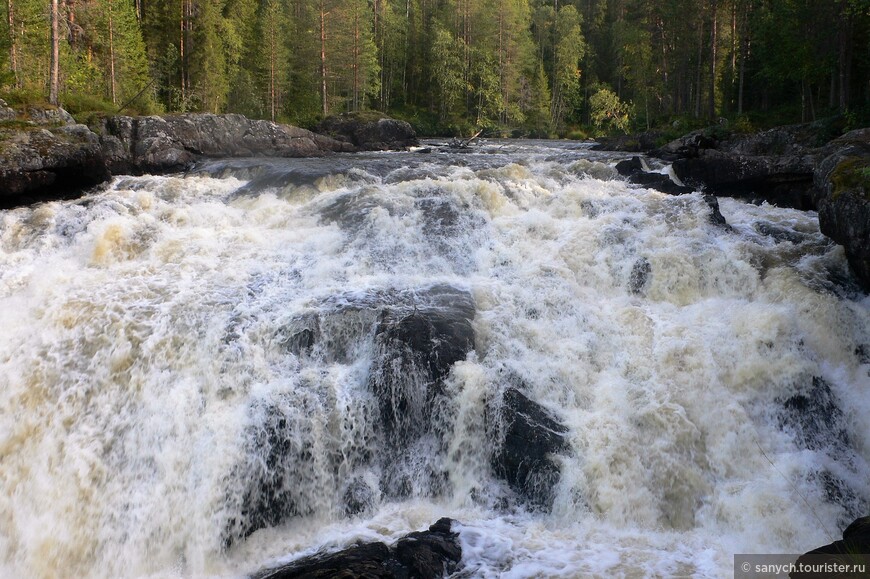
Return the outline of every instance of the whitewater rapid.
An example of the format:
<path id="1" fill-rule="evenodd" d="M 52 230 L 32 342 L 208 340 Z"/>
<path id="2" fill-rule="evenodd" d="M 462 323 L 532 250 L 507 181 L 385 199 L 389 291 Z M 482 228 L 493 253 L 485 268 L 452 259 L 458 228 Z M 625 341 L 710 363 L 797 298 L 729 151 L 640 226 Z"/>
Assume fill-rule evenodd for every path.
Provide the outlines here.
<path id="1" fill-rule="evenodd" d="M 0 212 L 0 577 L 236 577 L 322 549 L 338 549 L 358 540 L 390 541 L 448 515 L 460 522 L 464 577 L 731 576 L 734 553 L 799 553 L 837 539 L 845 523 L 866 512 L 870 489 L 870 301 L 852 282 L 842 250 L 819 233 L 816 214 L 719 199 L 728 227 L 714 223 L 701 192 L 675 198 L 616 179 L 612 159 L 566 143 L 507 142 L 487 145 L 467 154 L 379 153 L 306 160 L 242 160 L 204 163 L 186 175 L 121 177 L 80 200 L 47 203 Z M 419 438 L 401 466 L 403 491 L 394 491 L 387 467 L 376 460 L 383 449 L 370 377 L 379 355 L 374 335 L 384 304 L 416 311 L 435 287 L 453 287 L 473 300 L 474 350 L 453 366 L 445 383 L 447 404 L 436 412 L 438 439 Z M 556 456 L 560 473 L 550 508 L 534 510 L 493 475 L 485 422 L 487 401 L 510 381 L 565 425 L 570 451 Z M 292 499 L 294 514 L 270 527 L 239 527 L 254 477 L 277 467 Z M 259 450 L 276 420 L 291 433 L 278 464 Z M 315 320 L 330 346 L 288 347 Z M 813 421 L 795 417 L 795 397 L 822 405 L 830 416 Z M 368 494 L 365 509 L 348 516 L 344 498 L 352 481 Z"/>

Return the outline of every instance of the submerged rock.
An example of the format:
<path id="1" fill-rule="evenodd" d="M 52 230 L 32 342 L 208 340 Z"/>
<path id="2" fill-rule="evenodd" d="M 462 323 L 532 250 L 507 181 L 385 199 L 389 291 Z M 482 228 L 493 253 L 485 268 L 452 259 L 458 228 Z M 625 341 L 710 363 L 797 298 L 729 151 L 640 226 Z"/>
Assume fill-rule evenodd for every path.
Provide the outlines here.
<path id="1" fill-rule="evenodd" d="M 317 132 L 350 144 L 362 150 L 373 151 L 401 150 L 420 145 L 414 130 L 409 123 L 383 116 L 377 113 L 346 113 L 324 119 L 316 128 Z"/>
<path id="2" fill-rule="evenodd" d="M 852 479 L 855 475 L 856 461 L 844 414 L 840 407 L 840 403 L 827 381 L 820 377 L 813 377 L 811 381 L 793 395 L 783 401 L 779 417 L 780 427 L 793 435 L 796 443 L 799 447 L 827 455 L 826 466 L 815 471 L 810 475 L 810 479 L 815 481 L 829 501 L 842 507 L 847 516 L 855 516 L 867 508 L 867 500 L 859 490 L 851 487 L 842 476 Z"/>
<path id="3" fill-rule="evenodd" d="M 493 439 L 491 465 L 496 476 L 506 481 L 512 489 L 536 507 L 546 509 L 551 507 L 554 496 L 554 488 L 560 478 L 560 468 L 552 455 L 567 452 L 569 447 L 565 437 L 568 429 L 561 424 L 545 409 L 514 387 L 509 387 L 503 393 L 500 401 L 488 410 L 487 425 Z"/>
<path id="4" fill-rule="evenodd" d="M 253 575 L 252 579 L 308 579 L 342 577 L 346 578 L 421 579 L 434 579 L 446 577 L 458 569 L 462 554 L 457 533 L 452 530 L 454 520 L 442 518 L 426 530 L 408 534 L 391 547 L 379 542 L 359 544 L 337 552 L 306 557 L 277 568 L 264 570 Z"/>
<path id="5" fill-rule="evenodd" d="M 251 424 L 246 430 L 245 458 L 230 477 L 230 516 L 224 533 L 226 546 L 260 529 L 276 526 L 291 518 L 315 513 L 319 497 L 329 496 L 344 514 L 351 517 L 370 510 L 381 496 L 437 495 L 448 486 L 440 459 L 444 422 L 442 416 L 449 404 L 444 382 L 454 364 L 474 349 L 474 302 L 470 292 L 444 284 L 404 291 L 387 290 L 331 296 L 312 310 L 292 319 L 275 337 L 284 355 L 307 359 L 307 364 L 352 364 L 372 356 L 368 378 L 360 386 L 369 392 L 359 392 L 355 409 L 334 408 L 335 401 L 305 388 L 251 404 Z M 332 422 L 343 416 L 353 423 L 353 440 L 321 436 L 323 432 L 341 428 Z"/>
<path id="6" fill-rule="evenodd" d="M 810 386 L 801 390 L 782 402 L 783 409 L 779 417 L 780 425 L 793 433 L 802 447 L 812 450 L 818 450 L 830 447 L 845 449 L 850 445 L 849 436 L 844 424 L 844 415 L 828 383 L 822 377 L 813 377 Z"/>

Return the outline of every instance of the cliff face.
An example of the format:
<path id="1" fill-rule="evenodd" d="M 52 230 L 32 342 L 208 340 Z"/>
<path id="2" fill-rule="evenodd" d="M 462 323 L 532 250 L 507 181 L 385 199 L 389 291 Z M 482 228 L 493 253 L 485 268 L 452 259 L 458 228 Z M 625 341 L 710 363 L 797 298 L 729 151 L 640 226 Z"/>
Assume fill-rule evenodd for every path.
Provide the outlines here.
<path id="1" fill-rule="evenodd" d="M 259 120 L 252 120 L 240 115 L 187 114 L 168 116 L 131 117 L 121 116 L 105 118 L 90 127 L 76 123 L 63 109 L 31 109 L 24 119 L 18 119 L 15 112 L 0 100 L 0 207 L 9 207 L 47 199 L 76 195 L 83 189 L 102 183 L 115 174 L 165 173 L 183 170 L 198 158 L 260 156 L 287 157 L 305 157 L 357 150 L 353 145 L 295 127 Z"/>
<path id="2" fill-rule="evenodd" d="M 831 154 L 820 163 L 815 173 L 815 183 L 818 197 L 819 219 L 820 228 L 823 233 L 844 247 L 849 264 L 865 291 L 870 292 L 870 128 L 853 131 L 833 141 L 828 147 Z"/>

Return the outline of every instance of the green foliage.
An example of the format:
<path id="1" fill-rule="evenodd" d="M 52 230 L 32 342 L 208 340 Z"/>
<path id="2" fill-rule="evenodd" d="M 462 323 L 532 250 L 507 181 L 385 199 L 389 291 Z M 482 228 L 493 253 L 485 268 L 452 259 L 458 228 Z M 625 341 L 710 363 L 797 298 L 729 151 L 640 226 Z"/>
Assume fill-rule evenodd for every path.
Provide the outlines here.
<path id="1" fill-rule="evenodd" d="M 597 129 L 608 132 L 618 132 L 625 133 L 629 130 L 631 121 L 631 106 L 621 101 L 617 95 L 606 87 L 601 87 L 590 97 L 590 104 L 591 116 L 593 123 Z"/>
<path id="2" fill-rule="evenodd" d="M 412 117 L 425 134 L 468 134 L 481 126 L 497 134 L 528 135 L 570 134 L 573 127 L 587 126 L 599 133 L 663 127 L 662 135 L 679 132 L 671 123 L 677 119 L 683 132 L 728 118 L 734 131 L 742 132 L 840 114 L 845 129 L 870 125 L 870 13 L 868 0 L 713 0 L 702 2 L 681 0 L 283 0 L 78 0 L 61 3 L 61 94 L 83 112 L 106 113 L 99 103 L 113 102 L 118 108 L 147 87 L 127 111 L 230 111 L 313 126 L 323 114 L 373 109 Z M 46 96 L 49 58 L 48 10 L 45 0 L 9 0 L 0 4 L 0 87 L 31 92 L 35 103 Z"/>

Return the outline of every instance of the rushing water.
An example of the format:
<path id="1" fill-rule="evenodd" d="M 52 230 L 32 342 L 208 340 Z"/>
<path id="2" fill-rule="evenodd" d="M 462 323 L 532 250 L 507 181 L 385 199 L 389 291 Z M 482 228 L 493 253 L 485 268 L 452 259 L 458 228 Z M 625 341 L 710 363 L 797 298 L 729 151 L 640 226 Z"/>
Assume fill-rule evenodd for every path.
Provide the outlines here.
<path id="1" fill-rule="evenodd" d="M 491 144 L 466 154 L 371 154 L 303 160 L 244 160 L 206 163 L 187 175 L 124 177 L 79 201 L 50 203 L 0 212 L 0 577 L 238 576 L 324 548 L 334 550 L 357 540 L 392 540 L 447 515 L 462 522 L 463 577 L 729 576 L 734 552 L 801 552 L 837 538 L 844 522 L 865 510 L 870 494 L 870 300 L 854 290 L 841 249 L 819 234 L 816 214 L 720 199 L 729 227 L 713 224 L 701 193 L 674 198 L 615 180 L 612 161 L 573 144 L 513 142 Z M 430 428 L 417 429 L 427 401 L 406 401 L 407 449 L 390 451 L 371 376 L 384 366 L 376 335 L 385 318 L 453 306 L 458 299 L 472 321 L 475 349 L 452 366 Z M 560 473 L 551 506 L 532 508 L 492 474 L 486 405 L 510 383 L 516 385 L 566 427 L 570 450 L 555 457 Z M 284 502 L 285 517 L 252 522 L 249 505 L 264 486 Z M 350 494 L 361 503 L 347 515 Z"/>

